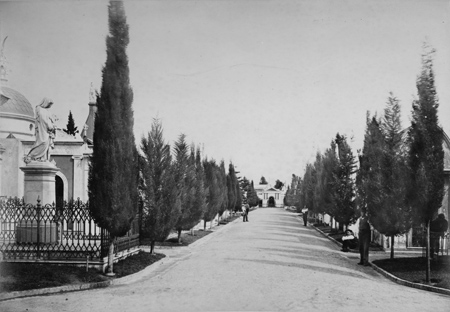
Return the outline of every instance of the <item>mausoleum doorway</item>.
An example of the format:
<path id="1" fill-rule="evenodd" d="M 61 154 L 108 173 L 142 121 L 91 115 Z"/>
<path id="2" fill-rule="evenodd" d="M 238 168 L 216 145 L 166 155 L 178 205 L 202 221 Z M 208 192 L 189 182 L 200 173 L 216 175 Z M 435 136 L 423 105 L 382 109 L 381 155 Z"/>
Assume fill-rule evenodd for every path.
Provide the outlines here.
<path id="1" fill-rule="evenodd" d="M 270 198 L 269 196 L 268 203 L 268 207 L 273 207 L 277 206 L 275 204 L 275 200 L 273 196 L 271 196 Z"/>

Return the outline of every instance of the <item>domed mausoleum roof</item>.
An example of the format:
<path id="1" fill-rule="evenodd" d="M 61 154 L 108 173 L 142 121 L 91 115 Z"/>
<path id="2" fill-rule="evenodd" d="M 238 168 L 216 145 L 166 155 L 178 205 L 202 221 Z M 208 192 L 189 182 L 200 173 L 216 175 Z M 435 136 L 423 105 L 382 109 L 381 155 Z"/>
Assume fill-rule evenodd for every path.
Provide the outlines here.
<path id="1" fill-rule="evenodd" d="M 0 102 L 0 113 L 10 113 L 14 114 L 25 115 L 34 118 L 34 111 L 30 103 L 22 94 L 15 90 L 8 87 L 3 86 L 1 87 Z"/>

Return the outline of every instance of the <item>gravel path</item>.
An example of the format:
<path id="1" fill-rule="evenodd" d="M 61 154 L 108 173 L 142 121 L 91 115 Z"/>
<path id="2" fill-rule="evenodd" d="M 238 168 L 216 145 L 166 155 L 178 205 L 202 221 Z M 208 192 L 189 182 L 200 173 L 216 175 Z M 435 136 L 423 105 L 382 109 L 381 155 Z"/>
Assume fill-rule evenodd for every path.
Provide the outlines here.
<path id="1" fill-rule="evenodd" d="M 109 288 L 11 300 L 0 303 L 0 311 L 158 311 L 366 311 L 449 311 L 450 297 L 399 285 L 389 281 L 371 268 L 357 265 L 359 255 L 340 252 L 338 247 L 311 227 L 304 227 L 295 214 L 276 208 L 261 208 L 250 213 L 248 223 L 243 223 L 241 219 L 222 227 L 216 232 L 198 241 L 191 247 L 179 249 L 148 269 Z"/>

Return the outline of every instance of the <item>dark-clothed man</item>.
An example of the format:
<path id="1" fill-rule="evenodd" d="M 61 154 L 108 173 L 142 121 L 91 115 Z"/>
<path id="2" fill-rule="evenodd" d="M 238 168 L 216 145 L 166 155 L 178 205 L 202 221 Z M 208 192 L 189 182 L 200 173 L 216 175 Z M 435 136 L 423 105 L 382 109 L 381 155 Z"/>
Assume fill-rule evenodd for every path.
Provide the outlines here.
<path id="1" fill-rule="evenodd" d="M 371 228 L 369 222 L 369 220 L 366 209 L 362 209 L 361 212 L 361 216 L 359 220 L 359 242 L 360 262 L 357 264 L 367 266 L 369 265 L 369 248 L 371 237 Z"/>
<path id="2" fill-rule="evenodd" d="M 248 222 L 248 221 L 249 205 L 247 204 L 245 204 L 243 208 L 243 222 Z"/>
<path id="3" fill-rule="evenodd" d="M 308 208 L 304 207 L 302 210 L 302 214 L 304 225 L 305 226 L 307 226 L 308 216 Z"/>

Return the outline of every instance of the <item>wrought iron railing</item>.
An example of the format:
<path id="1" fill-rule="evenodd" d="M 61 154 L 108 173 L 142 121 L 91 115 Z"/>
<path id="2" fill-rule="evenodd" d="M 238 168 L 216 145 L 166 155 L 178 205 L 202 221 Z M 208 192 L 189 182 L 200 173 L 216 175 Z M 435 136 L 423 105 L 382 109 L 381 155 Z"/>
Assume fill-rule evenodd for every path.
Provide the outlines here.
<path id="1" fill-rule="evenodd" d="M 67 202 L 57 208 L 54 203 L 42 206 L 39 202 L 35 205 L 27 204 L 16 198 L 0 200 L 0 249 L 3 260 L 76 260 L 89 258 L 93 260 L 100 260 L 108 254 L 109 242 L 109 233 L 95 224 L 87 205 L 79 200 Z M 138 218 L 136 218 L 132 228 L 126 236 L 118 238 L 115 245 L 115 253 L 134 247 L 139 245 L 139 233 Z"/>

